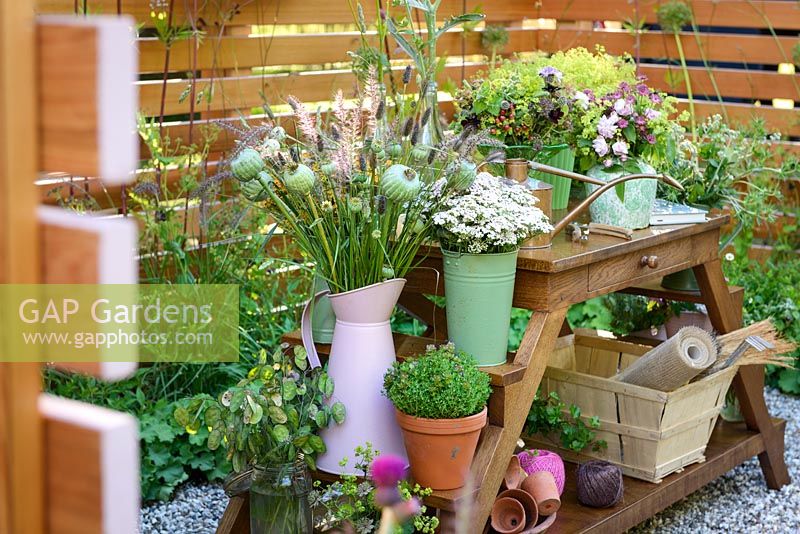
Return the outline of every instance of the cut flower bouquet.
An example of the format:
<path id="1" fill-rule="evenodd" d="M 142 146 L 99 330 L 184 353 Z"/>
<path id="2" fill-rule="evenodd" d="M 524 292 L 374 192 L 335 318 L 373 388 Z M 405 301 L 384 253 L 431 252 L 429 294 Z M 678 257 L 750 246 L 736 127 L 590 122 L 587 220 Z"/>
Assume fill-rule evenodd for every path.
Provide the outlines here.
<path id="1" fill-rule="evenodd" d="M 230 161 L 230 173 L 241 182 L 242 195 L 267 209 L 314 264 L 319 275 L 327 281 L 332 293 L 345 292 L 403 276 L 415 265 L 417 251 L 430 234 L 432 215 L 450 194 L 470 187 L 477 169 L 468 157 L 485 138 L 474 129 L 468 129 L 436 146 L 419 144 L 420 131 L 431 118 L 431 113 L 397 119 L 385 129 L 377 127 L 387 110 L 376 81 L 372 76 L 353 105 L 347 104 L 341 91 L 336 94 L 328 123 L 324 124 L 295 99 L 289 98 L 298 126 L 300 140 L 290 140 L 283 128 L 268 124 L 248 130 L 236 129 L 241 145 Z"/>

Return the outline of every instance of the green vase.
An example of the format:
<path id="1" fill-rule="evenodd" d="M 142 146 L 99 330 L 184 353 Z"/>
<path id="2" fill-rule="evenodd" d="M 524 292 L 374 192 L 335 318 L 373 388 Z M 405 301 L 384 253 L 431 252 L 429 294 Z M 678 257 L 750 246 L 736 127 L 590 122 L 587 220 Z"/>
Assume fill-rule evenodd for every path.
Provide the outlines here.
<path id="1" fill-rule="evenodd" d="M 534 161 L 564 170 L 569 171 L 573 171 L 575 159 L 575 150 L 565 144 L 560 145 L 546 146 L 533 158 Z M 547 183 L 553 185 L 552 208 L 555 210 L 566 209 L 568 205 L 572 180 L 570 179 L 542 172 L 533 172 L 532 177 L 536 179 Z"/>
<path id="2" fill-rule="evenodd" d="M 657 190 L 658 181 L 654 179 L 641 179 L 628 181 L 604 193 L 591 204 L 589 208 L 592 222 L 623 227 L 634 230 L 648 227 Z M 629 160 L 626 166 L 627 170 L 622 169 L 618 164 L 607 169 L 602 165 L 597 165 L 588 170 L 587 175 L 593 178 L 608 182 L 626 175 L 637 173 L 656 174 L 655 170 L 644 161 Z M 586 183 L 587 194 L 590 194 L 601 186 Z"/>
<path id="3" fill-rule="evenodd" d="M 336 318 L 328 297 L 321 297 L 314 305 L 312 317 L 312 328 L 313 338 L 316 343 L 329 344 L 332 342 L 334 326 Z M 314 294 L 330 289 L 323 278 L 316 276 L 314 282 Z"/>
<path id="4" fill-rule="evenodd" d="M 463 254 L 443 250 L 447 322 L 450 339 L 456 347 L 474 357 L 479 366 L 491 366 L 506 363 L 508 346 L 508 334 L 512 308 L 518 251 L 496 254 Z"/>
<path id="5" fill-rule="evenodd" d="M 690 268 L 667 275 L 662 279 L 661 286 L 667 289 L 682 291 L 699 292 L 700 290 L 697 280 L 692 269 Z"/>

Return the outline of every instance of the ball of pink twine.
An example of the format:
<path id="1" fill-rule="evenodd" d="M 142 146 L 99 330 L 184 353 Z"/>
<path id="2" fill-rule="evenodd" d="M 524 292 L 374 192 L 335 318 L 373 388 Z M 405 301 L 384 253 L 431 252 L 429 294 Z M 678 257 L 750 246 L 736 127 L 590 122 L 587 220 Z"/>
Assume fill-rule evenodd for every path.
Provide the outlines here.
<path id="1" fill-rule="evenodd" d="M 554 477 L 559 493 L 563 495 L 565 484 L 565 467 L 563 461 L 559 455 L 551 451 L 545 450 L 526 450 L 517 454 L 522 468 L 528 475 L 536 472 L 545 471 L 550 472 Z"/>

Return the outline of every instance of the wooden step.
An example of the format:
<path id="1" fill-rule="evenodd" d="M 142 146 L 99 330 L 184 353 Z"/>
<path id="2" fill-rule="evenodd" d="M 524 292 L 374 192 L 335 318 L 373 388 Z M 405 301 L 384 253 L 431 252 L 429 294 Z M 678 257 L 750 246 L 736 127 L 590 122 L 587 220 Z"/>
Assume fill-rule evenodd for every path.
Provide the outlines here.
<path id="1" fill-rule="evenodd" d="M 720 417 L 705 451 L 706 462 L 689 465 L 683 471 L 667 476 L 661 483 L 656 484 L 624 476 L 624 495 L 621 503 L 609 508 L 591 508 L 580 505 L 577 501 L 577 494 L 575 473 L 577 466 L 565 461 L 567 476 L 565 490 L 561 498 L 562 504 L 555 523 L 547 530 L 548 534 L 605 533 L 623 532 L 650 517 L 733 468 L 765 450 L 763 437 L 757 433 L 746 429 L 744 423 L 726 423 Z M 773 417 L 772 421 L 782 440 L 786 422 Z"/>
<path id="2" fill-rule="evenodd" d="M 475 479 L 481 479 L 474 482 L 470 490 L 465 487 L 453 490 L 437 490 L 425 499 L 425 505 L 441 510 L 454 511 L 468 499 L 474 499 L 484 476 L 483 472 L 488 466 L 495 449 L 495 445 L 503 432 L 503 428 L 493 425 L 487 425 L 482 432 L 471 470 L 471 476 Z M 320 471 L 312 471 L 312 478 L 330 483 L 339 480 L 338 475 Z"/>
<path id="3" fill-rule="evenodd" d="M 507 363 L 495 366 L 480 368 L 491 377 L 491 385 L 497 387 L 505 387 L 520 381 L 526 368 L 513 362 L 514 354 L 509 352 Z M 394 333 L 394 342 L 398 359 L 403 359 L 424 353 L 427 346 L 436 343 L 435 339 Z M 294 331 L 283 335 L 283 341 L 292 344 L 298 344 L 302 343 L 300 331 Z M 330 354 L 330 344 L 315 343 L 316 349 L 321 358 Z"/>

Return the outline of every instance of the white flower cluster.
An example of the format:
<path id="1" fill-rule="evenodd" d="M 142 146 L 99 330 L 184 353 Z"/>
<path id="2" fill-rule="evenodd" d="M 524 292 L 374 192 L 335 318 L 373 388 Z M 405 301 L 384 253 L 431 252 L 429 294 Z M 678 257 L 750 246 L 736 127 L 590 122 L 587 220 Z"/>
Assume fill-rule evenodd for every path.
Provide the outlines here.
<path id="1" fill-rule="evenodd" d="M 512 251 L 518 247 L 522 242 L 531 236 L 552 231 L 552 227 L 543 212 L 535 206 L 537 199 L 520 185 L 505 185 L 497 178 L 488 173 L 484 172 L 479 174 L 466 194 L 450 198 L 445 202 L 442 210 L 433 215 L 433 221 L 442 239 L 442 244 L 446 249 L 476 254 Z"/>

